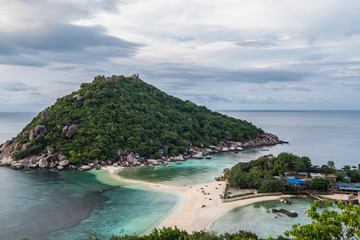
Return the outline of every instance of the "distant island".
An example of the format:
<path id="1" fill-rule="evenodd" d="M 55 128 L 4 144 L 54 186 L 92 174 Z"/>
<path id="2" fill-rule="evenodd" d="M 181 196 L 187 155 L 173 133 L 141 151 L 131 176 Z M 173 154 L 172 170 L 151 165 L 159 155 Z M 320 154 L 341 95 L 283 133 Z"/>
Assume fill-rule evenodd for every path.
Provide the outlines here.
<path id="1" fill-rule="evenodd" d="M 190 157 L 199 158 L 208 153 L 216 151 L 242 150 L 243 147 L 253 146 L 272 145 L 280 143 L 277 136 L 263 131 L 247 121 L 236 119 L 210 110 L 203 106 L 198 106 L 190 101 L 185 101 L 167 94 L 140 79 L 138 73 L 128 77 L 114 75 L 110 77 L 96 76 L 91 83 L 83 83 L 77 91 L 56 100 L 55 104 L 39 113 L 16 137 L 0 145 L 0 165 L 7 165 L 16 169 L 29 168 L 56 168 L 60 170 L 66 168 L 77 168 L 81 165 L 88 164 L 81 169 L 98 168 L 102 165 L 134 166 L 144 164 L 158 164 L 157 160 L 181 161 Z"/>

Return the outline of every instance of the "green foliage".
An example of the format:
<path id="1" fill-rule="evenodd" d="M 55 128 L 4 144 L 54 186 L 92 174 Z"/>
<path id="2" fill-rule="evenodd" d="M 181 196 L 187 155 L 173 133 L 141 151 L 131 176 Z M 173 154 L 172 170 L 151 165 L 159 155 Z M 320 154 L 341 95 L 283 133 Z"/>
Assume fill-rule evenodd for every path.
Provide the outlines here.
<path id="1" fill-rule="evenodd" d="M 248 162 L 241 162 L 234 166 L 227 175 L 227 179 L 230 185 L 235 187 L 248 188 L 260 188 L 262 179 L 266 179 L 262 191 L 282 191 L 283 185 L 279 183 L 280 179 L 279 181 L 273 180 L 273 177 L 283 174 L 288 171 L 297 171 L 310 172 L 312 168 L 311 160 L 307 157 L 301 157 L 294 155 L 290 153 L 280 153 L 277 157 L 269 158 L 265 156 L 259 158 L 255 160 Z M 277 183 L 276 188 L 272 189 L 269 183 Z"/>
<path id="2" fill-rule="evenodd" d="M 328 179 L 321 177 L 314 177 L 311 182 L 308 183 L 310 189 L 321 191 L 327 191 L 329 184 L 330 183 Z"/>
<path id="3" fill-rule="evenodd" d="M 165 228 L 160 229 L 155 229 L 148 235 L 142 236 L 132 235 L 128 235 L 121 237 L 117 236 L 113 236 L 110 240 L 261 240 L 256 234 L 246 231 L 240 231 L 236 233 L 232 234 L 227 233 L 219 235 L 213 232 L 199 231 L 193 232 L 192 234 L 188 233 L 184 230 L 179 230 L 176 226 L 174 229 L 170 228 Z"/>
<path id="4" fill-rule="evenodd" d="M 32 141 L 33 145 L 28 150 L 17 152 L 16 158 L 23 158 L 30 155 L 37 154 L 47 146 L 54 147 L 55 151 L 61 152 L 69 157 L 70 162 L 77 163 L 82 163 L 97 159 L 102 160 L 113 159 L 119 148 L 131 152 L 137 152 L 144 156 L 155 157 L 158 149 L 168 145 L 167 154 L 174 155 L 184 152 L 189 146 L 189 142 L 196 146 L 216 144 L 220 141 L 241 141 L 254 138 L 265 132 L 250 123 L 230 117 L 211 111 L 205 107 L 168 95 L 153 86 L 142 81 L 134 82 L 130 77 L 118 76 L 117 84 L 109 83 L 102 77 L 98 77 L 93 84 L 83 83 L 79 90 L 57 100 L 55 104 L 50 107 L 46 114 L 46 118 L 42 119 L 40 114 L 29 123 L 17 137 L 17 141 L 22 144 L 28 142 L 29 132 L 39 125 L 45 125 L 49 133 L 46 137 L 36 138 Z M 62 139 L 61 135 L 63 127 L 74 123 L 79 124 L 79 128 L 70 140 Z M 76 103 L 73 97 L 78 94 L 84 97 L 82 106 Z"/>
<path id="5" fill-rule="evenodd" d="M 319 201 L 315 201 L 310 210 L 307 211 L 309 217 L 313 220 L 312 223 L 305 225 L 298 224 L 293 226 L 291 230 L 285 233 L 286 237 L 294 236 L 296 240 L 305 240 L 322 239 L 326 240 L 341 239 L 360 239 L 360 206 L 354 206 L 351 204 L 345 204 L 341 202 L 335 204 L 325 199 L 324 201 L 324 205 L 321 205 Z"/>
<path id="6" fill-rule="evenodd" d="M 266 192 L 280 192 L 285 191 L 285 186 L 286 184 L 282 181 L 278 179 L 273 179 L 275 180 L 267 180 L 264 182 L 262 184 L 260 188 L 261 191 Z"/>

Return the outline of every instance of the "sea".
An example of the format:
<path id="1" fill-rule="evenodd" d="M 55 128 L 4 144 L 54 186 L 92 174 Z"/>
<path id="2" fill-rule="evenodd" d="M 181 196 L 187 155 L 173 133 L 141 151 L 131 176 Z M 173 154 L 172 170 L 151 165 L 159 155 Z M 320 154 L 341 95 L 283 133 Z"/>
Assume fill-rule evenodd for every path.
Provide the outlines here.
<path id="1" fill-rule="evenodd" d="M 101 171 L 80 172 L 76 171 L 60 171 L 44 170 L 16 171 L 0 166 L 0 239 L 8 240 L 25 238 L 57 240 L 86 239 L 94 230 L 102 240 L 115 235 L 147 234 L 171 214 L 176 211 L 184 200 L 182 196 L 171 192 L 154 191 L 116 182 Z M 358 166 L 360 153 L 360 111 L 221 111 L 224 114 L 248 121 L 268 132 L 278 135 L 280 139 L 290 143 L 275 146 L 251 148 L 239 153 L 230 152 L 214 154 L 210 160 L 206 159 L 201 160 L 191 159 L 180 165 L 172 164 L 170 168 L 165 166 L 128 168 L 118 173 L 123 177 L 178 186 L 188 185 L 213 181 L 214 177 L 220 175 L 223 168 L 229 168 L 239 162 L 251 160 L 263 155 L 271 154 L 276 155 L 282 152 L 289 152 L 301 156 L 308 156 L 316 166 L 325 164 L 332 160 L 338 169 L 345 165 Z M 208 230 L 220 232 L 236 232 L 241 229 L 252 231 L 262 237 L 277 236 L 290 229 L 292 224 L 310 222 L 305 212 L 311 205 L 312 201 L 308 199 L 294 199 L 292 207 L 299 213 L 299 217 L 292 219 L 269 213 L 269 209 L 282 207 L 278 201 L 263 202 L 235 209 L 225 214 L 211 224 Z M 38 112 L 0 112 L 0 143 L 12 138 L 26 126 Z M 261 228 L 257 225 L 261 221 Z"/>

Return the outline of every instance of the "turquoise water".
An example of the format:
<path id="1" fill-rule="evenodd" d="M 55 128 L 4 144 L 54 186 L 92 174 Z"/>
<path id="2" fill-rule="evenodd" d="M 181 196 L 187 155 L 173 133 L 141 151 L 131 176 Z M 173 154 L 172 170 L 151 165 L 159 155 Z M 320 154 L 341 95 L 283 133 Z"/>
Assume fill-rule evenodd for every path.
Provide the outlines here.
<path id="1" fill-rule="evenodd" d="M 148 229 L 152 228 L 168 214 L 177 203 L 176 195 L 169 193 L 148 191 L 124 187 L 116 187 L 100 183 L 93 174 L 87 172 L 71 171 L 48 171 L 44 170 L 16 171 L 6 168 L 0 168 L 0 239 L 21 239 L 27 237 L 38 240 L 49 239 L 59 240 L 84 239 L 93 231 L 97 231 L 99 236 L 103 238 L 109 238 L 113 234 L 139 234 Z"/>
<path id="2" fill-rule="evenodd" d="M 33 239 L 87 239 L 88 234 L 95 230 L 104 238 L 114 234 L 141 233 L 155 226 L 179 205 L 180 198 L 173 193 L 156 192 L 114 184 L 111 180 L 102 178 L 106 175 L 74 171 L 16 171 L 0 167 L 0 239 L 20 239 L 26 237 Z M 189 160 L 180 165 L 172 164 L 169 169 L 163 165 L 154 167 L 128 168 L 121 172 L 121 176 L 148 181 L 181 186 L 211 181 L 220 174 L 222 168 L 230 167 L 241 161 L 247 161 L 269 153 L 276 155 L 281 152 L 292 152 L 301 156 L 309 156 L 315 164 L 325 164 L 331 159 L 339 168 L 346 164 L 357 165 L 360 154 L 360 127 L 360 111 L 292 112 L 248 112 L 226 112 L 226 114 L 248 120 L 267 131 L 277 134 L 282 140 L 290 141 L 290 145 L 280 145 L 268 147 L 269 151 L 263 151 L 259 148 L 247 149 L 237 154 L 231 152 L 212 155 L 212 160 Z M 289 221 L 307 222 L 301 217 L 291 220 L 271 216 L 261 215 L 270 203 L 253 205 L 230 212 L 214 223 L 211 229 L 234 231 L 241 229 L 251 230 L 263 236 L 280 234 L 289 228 Z M 37 113 L 0 113 L 0 143 L 16 135 Z M 299 212 L 304 212 L 311 205 L 306 201 L 299 201 L 298 206 Z M 281 229 L 274 234 L 265 229 Z"/>
<path id="3" fill-rule="evenodd" d="M 253 232 L 261 237 L 266 239 L 270 236 L 275 237 L 282 235 L 286 231 L 291 229 L 293 224 L 302 223 L 304 224 L 312 222 L 305 211 L 311 207 L 313 200 L 307 198 L 302 199 L 288 199 L 293 203 L 290 205 L 286 205 L 281 203 L 277 200 L 257 203 L 243 207 L 236 208 L 214 221 L 209 228 L 210 231 L 215 231 L 219 233 L 229 232 L 230 233 L 234 233 L 241 229 Z M 271 209 L 278 209 L 282 208 L 290 211 L 294 211 L 298 213 L 298 217 L 292 218 L 280 213 L 272 213 Z"/>
<path id="4" fill-rule="evenodd" d="M 250 159 L 254 159 L 264 154 L 259 148 L 251 148 L 238 153 L 231 152 L 227 153 L 218 153 L 211 155 L 211 160 L 205 159 L 200 160 L 198 159 L 190 159 L 179 164 L 172 162 L 168 164 L 172 167 L 166 167 L 164 164 L 156 166 L 145 166 L 133 168 L 126 168 L 118 173 L 122 177 L 145 181 L 146 181 L 179 186 L 188 185 L 214 181 L 214 177 L 221 175 L 222 168 L 230 168 L 237 163 L 243 161 L 247 161 Z"/>

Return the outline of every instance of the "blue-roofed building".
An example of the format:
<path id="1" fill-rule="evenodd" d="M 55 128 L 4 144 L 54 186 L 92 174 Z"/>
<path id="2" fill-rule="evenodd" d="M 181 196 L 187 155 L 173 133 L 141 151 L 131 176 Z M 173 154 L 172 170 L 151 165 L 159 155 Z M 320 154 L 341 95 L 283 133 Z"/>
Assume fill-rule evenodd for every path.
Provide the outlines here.
<path id="1" fill-rule="evenodd" d="M 342 191 L 346 191 L 359 192 L 360 190 L 360 184 L 351 184 L 345 183 L 339 182 L 341 183 L 337 183 L 338 190 Z"/>

